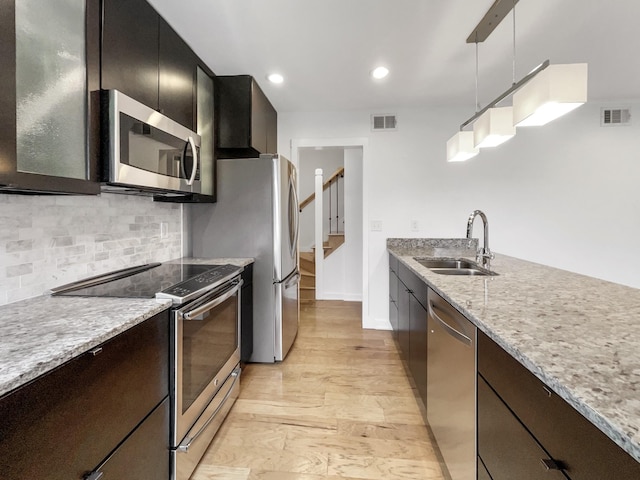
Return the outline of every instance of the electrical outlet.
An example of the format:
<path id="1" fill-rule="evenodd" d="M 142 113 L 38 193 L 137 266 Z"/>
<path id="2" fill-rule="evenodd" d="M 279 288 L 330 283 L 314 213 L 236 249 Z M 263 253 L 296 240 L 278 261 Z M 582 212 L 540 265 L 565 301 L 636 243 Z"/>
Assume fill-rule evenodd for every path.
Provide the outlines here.
<path id="1" fill-rule="evenodd" d="M 411 220 L 410 225 L 411 231 L 416 232 L 418 232 L 420 229 L 419 221 L 417 220 Z"/>
<path id="2" fill-rule="evenodd" d="M 163 239 L 164 239 L 168 238 L 169 234 L 168 222 L 161 222 L 160 225 L 160 238 Z"/>
<path id="3" fill-rule="evenodd" d="M 382 221 L 380 220 L 372 220 L 371 223 L 371 231 L 382 231 Z"/>

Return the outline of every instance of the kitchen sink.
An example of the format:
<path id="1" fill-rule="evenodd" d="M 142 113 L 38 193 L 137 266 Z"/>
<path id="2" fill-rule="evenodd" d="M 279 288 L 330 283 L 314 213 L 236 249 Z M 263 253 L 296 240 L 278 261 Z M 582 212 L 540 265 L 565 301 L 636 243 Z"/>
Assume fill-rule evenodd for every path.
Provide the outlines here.
<path id="1" fill-rule="evenodd" d="M 414 257 L 415 260 L 435 273 L 446 275 L 464 275 L 487 276 L 494 276 L 498 274 L 483 267 L 472 261 L 465 259 L 439 258 L 428 258 Z"/>

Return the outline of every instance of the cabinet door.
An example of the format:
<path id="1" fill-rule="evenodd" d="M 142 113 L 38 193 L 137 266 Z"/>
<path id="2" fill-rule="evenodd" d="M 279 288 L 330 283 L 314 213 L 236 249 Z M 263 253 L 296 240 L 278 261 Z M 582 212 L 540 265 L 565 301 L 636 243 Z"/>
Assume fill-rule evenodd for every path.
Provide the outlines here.
<path id="1" fill-rule="evenodd" d="M 567 480 L 560 470 L 547 470 L 541 460 L 549 460 L 548 455 L 479 374 L 477 384 L 478 418 L 478 452 L 493 480 L 561 480 Z"/>
<path id="2" fill-rule="evenodd" d="M 410 301 L 411 295 L 409 289 L 401 282 L 399 282 L 398 289 L 398 344 L 400 349 L 400 353 L 403 359 L 408 364 L 410 357 Z"/>
<path id="3" fill-rule="evenodd" d="M 98 193 L 96 157 L 89 157 L 87 148 L 89 121 L 89 84 L 94 87 L 96 71 L 91 68 L 99 54 L 99 41 L 93 34 L 99 16 L 94 0 L 70 0 L 62 3 L 31 0 L 14 1 L 6 0 L 0 2 L 0 94 L 0 188 L 10 191 L 22 191 L 76 193 Z"/>
<path id="4" fill-rule="evenodd" d="M 196 124 L 196 132 L 201 136 L 200 159 L 200 177 L 203 195 L 215 196 L 215 108 L 215 101 L 214 80 L 213 75 L 209 75 L 203 68 L 197 67 L 196 90 L 196 107 L 197 111 Z"/>
<path id="5" fill-rule="evenodd" d="M 17 480 L 47 479 L 52 480 L 80 479 L 99 464 L 168 394 L 169 329 L 168 314 L 164 311 L 7 395 L 0 399 L 0 470 L 2 478 Z M 169 437 L 161 439 L 168 447 Z"/>
<path id="6" fill-rule="evenodd" d="M 198 63 L 198 58 L 186 43 L 171 27 L 164 19 L 160 18 L 159 23 L 159 84 L 158 103 L 160 112 L 191 130 L 195 130 L 194 104 L 196 80 L 196 71 Z"/>
<path id="7" fill-rule="evenodd" d="M 159 14 L 144 0 L 109 0 L 103 2 L 102 57 L 102 89 L 116 89 L 155 110 L 159 109 L 158 98 L 158 58 Z"/>
<path id="8" fill-rule="evenodd" d="M 277 112 L 253 78 L 247 75 L 217 77 L 219 86 L 219 142 L 218 149 L 220 158 L 250 158 L 266 153 L 276 153 L 277 147 Z"/>
<path id="9" fill-rule="evenodd" d="M 478 457 L 477 460 L 477 480 L 492 480 L 492 479 L 485 467 L 480 457 Z"/>
<path id="10" fill-rule="evenodd" d="M 415 297 L 411 294 L 410 303 L 410 352 L 409 367 L 416 387 L 425 407 L 427 403 L 427 311 Z"/>
<path id="11" fill-rule="evenodd" d="M 241 361 L 248 362 L 253 352 L 253 298 L 252 277 L 253 265 L 247 265 L 242 274 L 242 278 L 244 282 L 241 292 Z"/>
<path id="12" fill-rule="evenodd" d="M 398 327 L 398 287 L 399 283 L 398 278 L 394 270 L 393 271 L 390 267 L 389 272 L 389 319 L 394 337 L 397 341 Z"/>

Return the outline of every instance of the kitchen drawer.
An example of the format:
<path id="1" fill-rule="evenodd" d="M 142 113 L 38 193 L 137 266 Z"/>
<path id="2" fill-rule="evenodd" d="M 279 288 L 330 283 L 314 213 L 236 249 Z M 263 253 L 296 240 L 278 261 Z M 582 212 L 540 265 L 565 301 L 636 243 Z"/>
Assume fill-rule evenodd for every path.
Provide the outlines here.
<path id="1" fill-rule="evenodd" d="M 0 469 L 3 477 L 14 480 L 44 478 L 51 480 L 79 479 L 102 461 L 168 394 L 168 374 L 169 318 L 166 310 L 12 392 L 0 399 L 0 448 L 3 453 L 0 457 Z"/>
<path id="2" fill-rule="evenodd" d="M 390 269 L 389 272 L 389 297 L 392 302 L 397 302 L 398 298 L 398 278 L 396 272 Z"/>
<path id="3" fill-rule="evenodd" d="M 398 271 L 398 276 L 401 282 L 406 286 L 425 309 L 427 308 L 427 284 L 402 263 L 399 262 Z"/>
<path id="4" fill-rule="evenodd" d="M 562 463 L 572 480 L 600 480 L 606 478 L 615 478 L 616 480 L 640 478 L 640 464 L 579 413 L 563 399 L 553 392 L 540 380 L 488 337 L 480 333 L 478 345 L 478 368 L 482 375 L 520 420 L 545 448 L 554 459 Z"/>
<path id="5" fill-rule="evenodd" d="M 95 471 L 103 474 L 100 480 L 148 480 L 169 479 L 170 465 L 169 436 L 169 398 L 167 397 L 109 457 Z"/>
<path id="6" fill-rule="evenodd" d="M 512 413 L 480 375 L 477 379 L 478 423 L 478 452 L 493 480 L 567 480 L 560 470 L 546 470 L 541 460 L 549 459 L 548 455 L 535 439 Z"/>
<path id="7" fill-rule="evenodd" d="M 389 269 L 397 275 L 399 262 L 397 258 L 393 255 L 389 254 Z"/>

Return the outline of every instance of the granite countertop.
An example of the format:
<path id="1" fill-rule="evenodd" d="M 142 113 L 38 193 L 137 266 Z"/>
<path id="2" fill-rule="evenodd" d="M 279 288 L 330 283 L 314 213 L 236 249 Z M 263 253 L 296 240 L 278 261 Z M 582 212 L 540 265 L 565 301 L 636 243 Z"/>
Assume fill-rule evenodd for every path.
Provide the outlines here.
<path id="1" fill-rule="evenodd" d="M 0 307 L 0 396 L 30 381 L 170 307 L 171 300 L 132 298 L 62 297 L 43 296 Z M 233 258 L 197 259 L 185 258 L 166 263 L 205 264 L 230 264 L 245 266 L 253 262 L 253 258 Z"/>
<path id="2" fill-rule="evenodd" d="M 474 258 L 473 250 L 464 240 L 420 239 L 388 239 L 388 250 L 490 337 L 638 461 L 640 457 L 640 290 L 503 255 L 496 255 L 490 267 L 500 275 L 491 277 L 453 276 L 436 274 L 420 264 L 412 257 L 433 256 Z"/>

